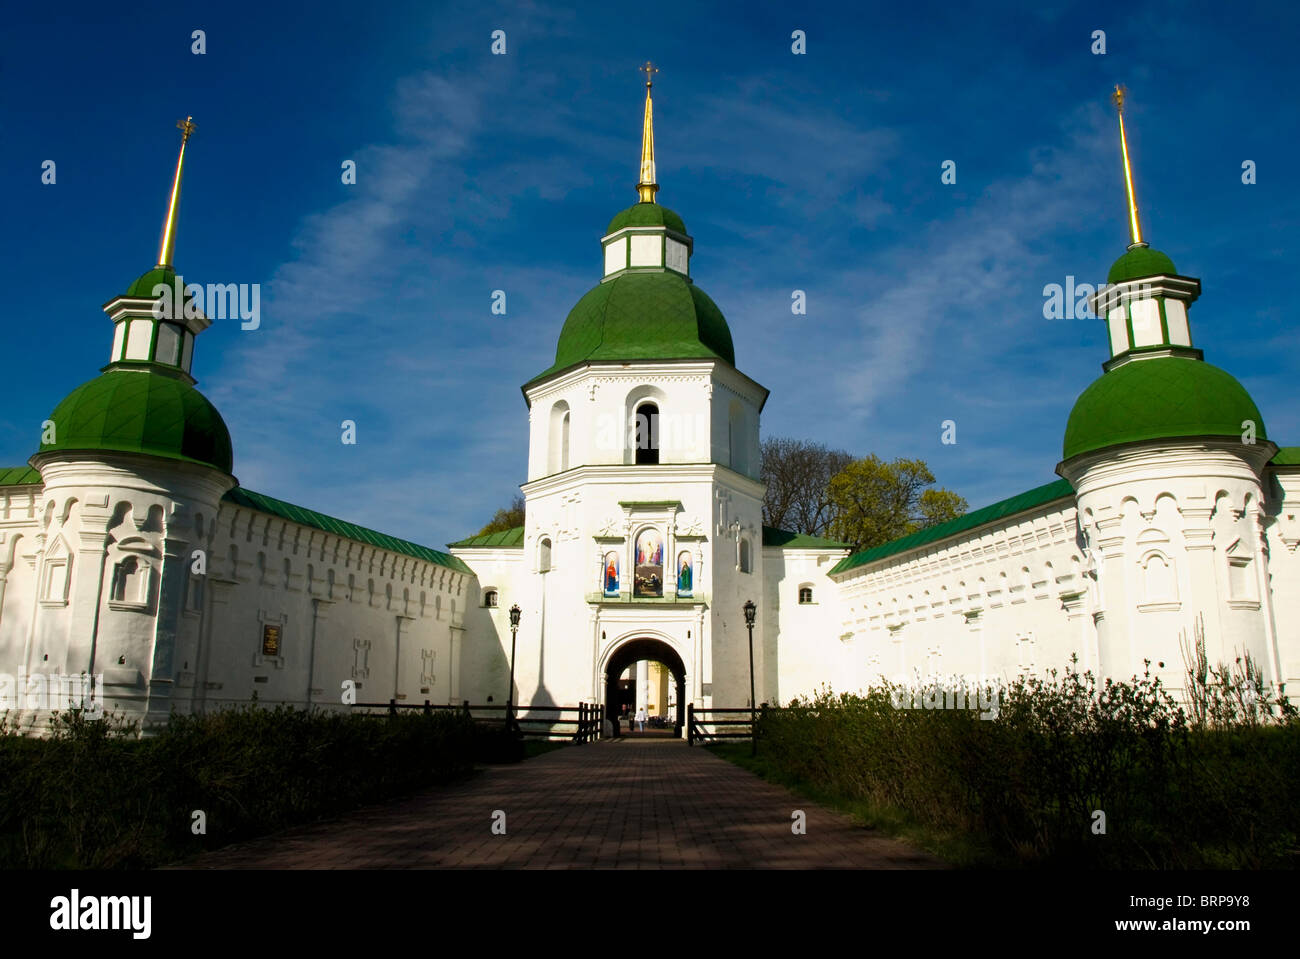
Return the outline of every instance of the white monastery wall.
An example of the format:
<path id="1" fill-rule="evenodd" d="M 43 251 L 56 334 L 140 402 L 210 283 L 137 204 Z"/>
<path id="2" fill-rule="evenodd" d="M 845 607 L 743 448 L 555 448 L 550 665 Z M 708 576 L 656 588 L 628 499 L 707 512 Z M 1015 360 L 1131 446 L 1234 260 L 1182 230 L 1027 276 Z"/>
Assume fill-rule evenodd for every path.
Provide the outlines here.
<path id="1" fill-rule="evenodd" d="M 840 586 L 827 575 L 847 550 L 764 548 L 763 553 L 764 586 L 756 633 L 763 643 L 756 654 L 764 665 L 763 681 L 758 690 L 759 703 L 785 704 L 798 696 L 812 696 L 824 685 L 839 688 L 842 678 L 855 675 L 853 647 L 843 641 Z M 801 600 L 801 590 L 811 590 L 809 601 Z"/>
<path id="2" fill-rule="evenodd" d="M 840 574 L 839 633 L 855 664 L 827 681 L 837 691 L 857 690 L 885 678 L 912 682 L 919 676 L 999 676 L 1006 679 L 1055 667 L 1064 669 L 1076 653 L 1080 669 L 1095 668 L 1096 657 L 1087 600 L 1088 585 L 1072 500 L 1060 500 L 954 538 L 922 547 Z"/>

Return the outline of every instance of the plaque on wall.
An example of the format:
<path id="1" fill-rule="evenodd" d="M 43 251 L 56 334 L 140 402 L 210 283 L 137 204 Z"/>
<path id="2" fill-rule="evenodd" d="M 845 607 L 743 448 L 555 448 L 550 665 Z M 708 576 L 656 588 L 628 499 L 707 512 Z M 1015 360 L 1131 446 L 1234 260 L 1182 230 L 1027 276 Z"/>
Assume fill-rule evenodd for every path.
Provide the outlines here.
<path id="1" fill-rule="evenodd" d="M 262 656 L 275 657 L 280 656 L 281 625 L 277 624 L 264 623 L 262 638 Z"/>

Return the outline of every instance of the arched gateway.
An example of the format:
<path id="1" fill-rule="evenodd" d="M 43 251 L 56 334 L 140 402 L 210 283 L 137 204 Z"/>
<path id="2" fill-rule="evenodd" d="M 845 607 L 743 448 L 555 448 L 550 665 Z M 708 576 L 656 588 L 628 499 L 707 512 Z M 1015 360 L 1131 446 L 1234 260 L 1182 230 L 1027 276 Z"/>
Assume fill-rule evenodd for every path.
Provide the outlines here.
<path id="1" fill-rule="evenodd" d="M 672 646 L 661 640 L 646 637 L 628 640 L 614 650 L 607 661 L 604 677 L 605 698 L 607 718 L 612 722 L 617 736 L 619 719 L 617 710 L 619 678 L 626 669 L 642 661 L 650 661 L 662 663 L 672 673 L 676 689 L 676 710 L 673 735 L 680 738 L 685 722 L 686 685 L 685 667 L 680 656 Z"/>

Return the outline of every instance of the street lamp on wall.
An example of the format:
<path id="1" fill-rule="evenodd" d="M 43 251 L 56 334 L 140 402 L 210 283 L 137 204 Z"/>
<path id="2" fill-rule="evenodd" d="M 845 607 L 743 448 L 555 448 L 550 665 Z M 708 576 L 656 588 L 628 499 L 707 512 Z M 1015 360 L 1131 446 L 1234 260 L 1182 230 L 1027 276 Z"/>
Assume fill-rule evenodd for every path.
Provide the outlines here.
<path id="1" fill-rule="evenodd" d="M 521 616 L 521 608 L 515 603 L 509 611 L 509 617 L 512 636 L 510 663 L 510 675 L 506 714 L 506 725 L 508 730 L 515 729 L 513 696 L 514 690 L 514 668 L 517 632 Z"/>
<path id="2" fill-rule="evenodd" d="M 756 756 L 756 742 L 757 732 L 755 703 L 756 705 L 754 666 L 753 639 L 753 632 L 756 616 L 756 606 L 751 599 L 746 601 L 743 607 L 745 622 L 748 630 L 751 697 L 751 756 Z"/>

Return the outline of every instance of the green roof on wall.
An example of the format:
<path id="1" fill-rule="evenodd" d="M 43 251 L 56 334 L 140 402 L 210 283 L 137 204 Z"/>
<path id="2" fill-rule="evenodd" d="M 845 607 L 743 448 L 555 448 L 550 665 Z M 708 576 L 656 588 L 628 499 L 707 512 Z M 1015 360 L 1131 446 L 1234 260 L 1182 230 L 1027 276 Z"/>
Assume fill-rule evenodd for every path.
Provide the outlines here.
<path id="1" fill-rule="evenodd" d="M 449 548 L 513 548 L 522 546 L 524 537 L 524 526 L 519 526 L 507 530 L 486 534 L 481 534 L 448 544 Z"/>
<path id="2" fill-rule="evenodd" d="M 334 534 L 465 573 L 472 573 L 468 566 L 454 556 L 292 504 L 236 486 L 223 497 L 231 503 Z"/>
<path id="3" fill-rule="evenodd" d="M 29 466 L 0 468 L 0 487 L 24 485 L 42 485 L 43 482 L 39 471 Z"/>
<path id="4" fill-rule="evenodd" d="M 979 527 L 1075 495 L 1069 482 L 1062 479 L 1041 486 L 950 520 L 846 557 L 831 570 L 831 574 L 842 573 L 896 554 L 902 553 L 952 537 Z"/>

